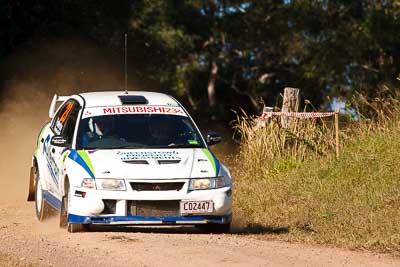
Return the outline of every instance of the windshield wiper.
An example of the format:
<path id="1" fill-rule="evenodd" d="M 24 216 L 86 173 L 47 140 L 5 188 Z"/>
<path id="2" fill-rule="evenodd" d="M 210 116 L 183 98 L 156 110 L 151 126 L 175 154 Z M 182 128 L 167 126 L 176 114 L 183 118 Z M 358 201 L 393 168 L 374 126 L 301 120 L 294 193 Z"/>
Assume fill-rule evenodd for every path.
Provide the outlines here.
<path id="1" fill-rule="evenodd" d="M 125 144 L 127 145 L 111 146 L 103 149 L 137 149 L 148 148 L 148 147 L 143 145 L 139 145 Z"/>
<path id="2" fill-rule="evenodd" d="M 200 145 L 198 144 L 190 144 L 184 143 L 178 144 L 173 143 L 169 144 L 166 148 L 200 148 Z"/>

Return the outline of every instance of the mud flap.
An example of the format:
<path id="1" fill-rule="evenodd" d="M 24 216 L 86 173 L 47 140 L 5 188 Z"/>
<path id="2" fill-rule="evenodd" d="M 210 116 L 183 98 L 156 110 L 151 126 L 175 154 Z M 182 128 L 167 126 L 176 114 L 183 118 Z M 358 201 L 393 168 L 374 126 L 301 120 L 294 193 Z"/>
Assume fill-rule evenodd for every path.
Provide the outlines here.
<path id="1" fill-rule="evenodd" d="M 30 170 L 29 190 L 28 195 L 27 201 L 35 201 L 35 167 L 32 166 Z"/>

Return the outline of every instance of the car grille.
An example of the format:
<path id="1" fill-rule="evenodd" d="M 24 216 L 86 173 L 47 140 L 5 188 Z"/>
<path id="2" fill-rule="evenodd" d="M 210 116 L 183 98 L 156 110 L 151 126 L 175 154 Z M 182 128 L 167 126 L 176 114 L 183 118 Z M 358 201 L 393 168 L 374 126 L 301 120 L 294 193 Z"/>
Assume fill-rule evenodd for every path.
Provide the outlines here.
<path id="1" fill-rule="evenodd" d="M 181 190 L 184 184 L 184 182 L 175 182 L 155 183 L 144 183 L 130 182 L 131 186 L 133 190 L 138 191 L 177 191 Z"/>
<path id="2" fill-rule="evenodd" d="M 181 160 L 158 160 L 158 162 L 160 165 L 167 164 L 176 164 L 180 163 Z"/>
<path id="3" fill-rule="evenodd" d="M 128 210 L 128 214 L 132 215 L 141 216 L 180 216 L 179 208 L 180 209 L 179 201 L 173 200 L 172 201 L 168 200 L 169 201 L 128 201 L 127 206 Z"/>
<path id="4" fill-rule="evenodd" d="M 134 164 L 143 164 L 147 165 L 149 164 L 147 160 L 128 160 L 124 161 L 125 163 Z"/>

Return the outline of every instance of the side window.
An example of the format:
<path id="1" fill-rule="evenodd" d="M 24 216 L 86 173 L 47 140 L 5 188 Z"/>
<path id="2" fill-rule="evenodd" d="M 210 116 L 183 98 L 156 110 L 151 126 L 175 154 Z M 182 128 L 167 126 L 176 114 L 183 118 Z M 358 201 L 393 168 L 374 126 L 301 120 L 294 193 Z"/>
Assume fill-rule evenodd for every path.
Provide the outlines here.
<path id="1" fill-rule="evenodd" d="M 55 116 L 55 117 L 52 123 L 51 127 L 54 133 L 57 135 L 64 133 L 65 129 L 68 123 L 67 123 L 69 118 L 72 113 L 75 113 L 75 116 L 76 117 L 79 110 L 79 103 L 74 100 L 69 100 L 62 106 Z M 75 122 L 76 122 L 76 118 L 75 118 Z"/>
<path id="2" fill-rule="evenodd" d="M 62 135 L 66 136 L 68 140 L 69 143 L 72 143 L 73 136 L 76 125 L 77 120 L 80 107 L 78 103 L 74 103 L 74 105 L 67 119 L 66 120 L 65 125 L 62 131 Z"/>

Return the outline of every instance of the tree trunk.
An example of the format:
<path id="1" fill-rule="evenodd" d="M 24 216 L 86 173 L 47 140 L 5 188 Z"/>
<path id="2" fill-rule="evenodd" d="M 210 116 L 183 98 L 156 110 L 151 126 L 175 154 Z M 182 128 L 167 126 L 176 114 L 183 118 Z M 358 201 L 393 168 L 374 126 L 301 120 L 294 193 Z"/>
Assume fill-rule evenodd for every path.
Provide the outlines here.
<path id="1" fill-rule="evenodd" d="M 299 107 L 299 93 L 300 89 L 296 88 L 294 88 L 286 87 L 284 90 L 284 94 L 282 108 L 282 112 L 297 112 Z M 291 118 L 283 116 L 281 118 L 281 124 L 283 128 L 288 128 L 292 120 L 292 118 Z"/>
<path id="2" fill-rule="evenodd" d="M 215 107 L 216 103 L 215 83 L 217 77 L 218 71 L 218 66 L 215 61 L 216 60 L 212 60 L 210 66 L 210 76 L 207 89 L 209 106 L 211 107 Z"/>
<path id="3" fill-rule="evenodd" d="M 190 93 L 189 89 L 185 86 L 185 93 L 189 102 L 189 103 L 194 111 L 197 111 L 197 105 L 192 96 Z"/>

